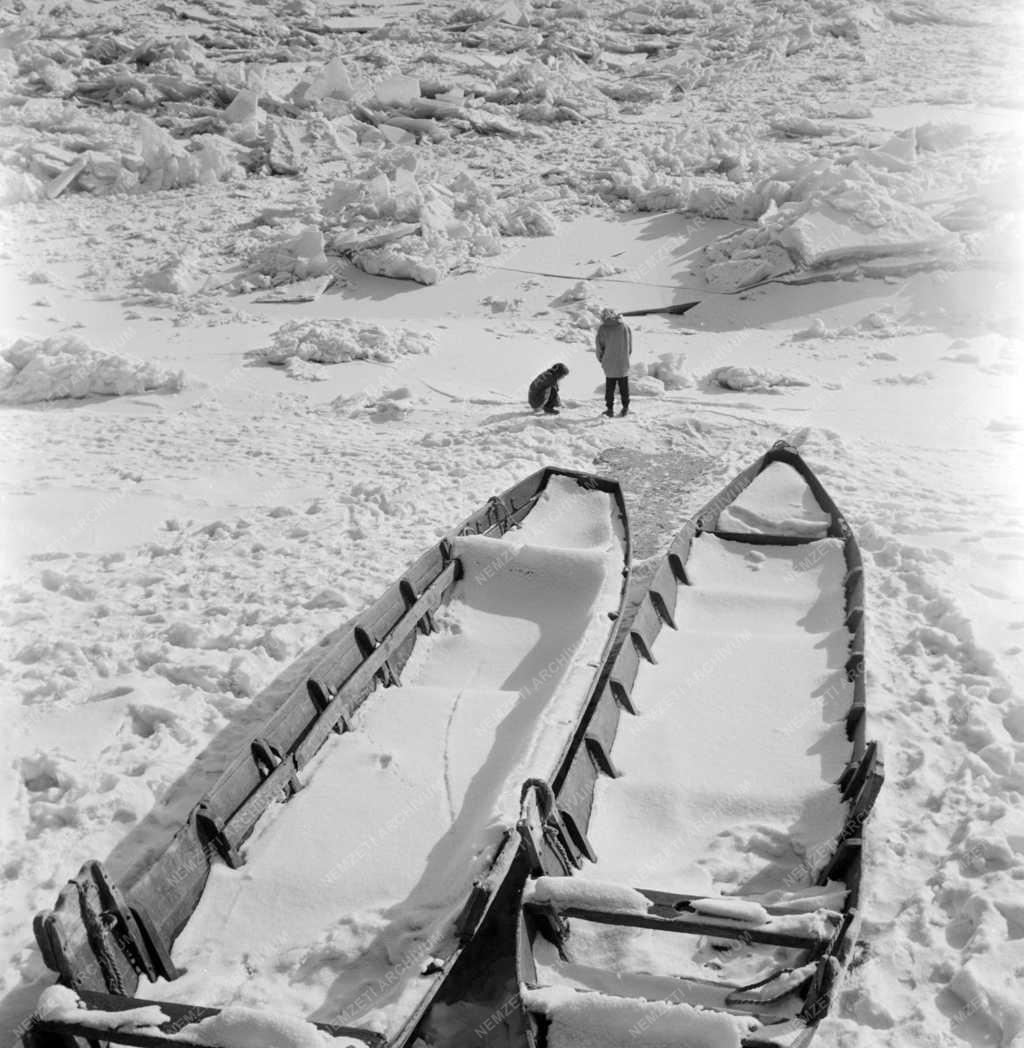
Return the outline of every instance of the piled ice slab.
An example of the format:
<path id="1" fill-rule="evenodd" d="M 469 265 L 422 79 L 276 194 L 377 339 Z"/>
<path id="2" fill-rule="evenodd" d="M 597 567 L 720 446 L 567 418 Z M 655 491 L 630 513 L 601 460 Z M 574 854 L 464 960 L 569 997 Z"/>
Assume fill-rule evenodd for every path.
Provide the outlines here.
<path id="1" fill-rule="evenodd" d="M 492 189 L 465 170 L 421 165 L 414 152 L 406 151 L 389 156 L 387 165 L 358 179 L 341 180 L 334 185 L 323 204 L 324 222 L 332 252 L 351 255 L 354 264 L 370 273 L 411 279 L 424 284 L 436 284 L 454 269 L 474 259 L 499 254 L 503 235 L 543 236 L 555 234 L 557 221 L 542 203 L 498 200 Z"/>

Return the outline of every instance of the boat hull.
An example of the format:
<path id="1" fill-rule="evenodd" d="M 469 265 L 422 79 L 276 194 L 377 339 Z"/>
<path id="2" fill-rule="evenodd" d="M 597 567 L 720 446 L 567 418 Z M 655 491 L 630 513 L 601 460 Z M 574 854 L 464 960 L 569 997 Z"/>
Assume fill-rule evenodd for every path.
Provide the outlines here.
<path id="1" fill-rule="evenodd" d="M 606 660 L 616 631 L 605 611 L 621 612 L 628 584 L 629 540 L 624 501 L 617 483 L 589 474 L 548 468 L 531 475 L 485 505 L 417 559 L 368 609 L 347 624 L 304 682 L 296 687 L 195 807 L 162 854 L 120 884 L 114 884 L 98 862 L 87 862 L 61 893 L 55 908 L 36 917 L 35 931 L 45 962 L 91 1008 L 134 1007 L 142 978 L 169 981 L 171 993 L 180 974 L 172 958 L 173 949 L 205 897 L 214 865 L 243 866 L 254 830 L 271 805 L 288 807 L 304 787 L 310 765 L 332 738 L 346 733 L 368 697 L 382 689 L 401 688 L 403 674 L 417 648 L 436 633 L 436 618 L 473 580 L 465 580 L 464 559 L 478 546 L 520 527 L 555 485 L 569 485 L 605 496 L 621 548 L 621 577 L 616 577 L 617 607 L 601 610 L 599 666 Z M 386 1037 L 353 1024 L 321 1023 L 322 1029 L 376 1044 L 402 1045 L 484 919 L 521 849 L 513 818 L 467 893 L 450 934 L 432 958 L 430 976 L 422 981 L 422 996 L 399 1027 Z M 38 1022 L 25 1040 L 32 1045 L 75 1043 L 59 1039 L 81 1037 L 81 1029 L 57 1022 Z M 598 680 L 592 672 L 585 681 L 577 675 L 578 707 L 586 710 Z M 478 588 L 487 600 L 500 600 L 500 587 L 485 591 L 492 565 L 485 561 Z M 517 567 L 512 547 L 494 562 L 494 570 Z M 103 1035 L 112 1043 L 141 1043 L 122 1031 Z M 552 527 L 565 533 L 572 524 L 554 519 Z M 570 555 L 558 550 L 547 559 L 556 563 Z M 551 767 L 564 760 L 564 747 L 559 748 Z M 175 1019 L 177 1004 L 162 1004 Z M 150 1037 L 146 1044 L 172 1043 Z"/>
<path id="2" fill-rule="evenodd" d="M 780 951 L 804 978 L 783 995 L 788 1008 L 761 1006 L 764 1036 L 783 1013 L 797 1044 L 806 1044 L 829 1008 L 856 938 L 860 912 L 862 829 L 884 778 L 880 750 L 866 736 L 863 569 L 854 534 L 815 474 L 792 447 L 780 443 L 742 472 L 692 518 L 677 535 L 642 600 L 555 776 L 526 793 L 520 826 L 532 873 L 518 911 L 516 962 L 522 1001 L 519 1020 L 527 1044 L 557 1045 L 561 1012 L 550 989 L 554 978 L 576 991 L 597 990 L 592 1000 L 608 1009 L 607 1024 L 634 1005 L 619 976 L 605 980 L 593 971 L 604 937 L 615 934 L 682 933 L 709 945 L 739 939 L 756 952 Z M 761 927 L 703 912 L 717 892 L 652 891 L 640 883 L 630 899 L 601 902 L 589 880 L 607 877 L 613 888 L 630 884 L 629 869 L 654 872 L 663 856 L 633 861 L 642 845 L 628 836 L 629 797 L 657 797 L 657 776 L 644 768 L 644 753 L 624 730 L 688 702 L 695 710 L 691 724 L 677 718 L 695 739 L 677 747 L 679 766 L 698 779 L 716 756 L 700 758 L 704 747 L 728 760 L 745 717 L 708 695 L 701 707 L 683 687 L 672 687 L 673 675 L 699 682 L 714 676 L 739 682 L 765 693 L 749 717 L 751 733 L 789 737 L 804 748 L 799 731 L 829 719 L 831 772 L 814 800 L 836 810 L 828 841 L 782 884 L 835 900 L 815 934 L 772 907 L 759 904 Z M 834 607 L 817 679 L 836 681 L 819 689 L 819 705 L 789 712 L 773 686 L 771 660 L 784 609 L 765 627 L 767 662 L 756 669 L 752 683 L 743 674 L 744 651 L 757 651 L 762 639 L 744 634 L 735 645 L 707 639 L 743 617 L 744 599 L 727 586 L 692 609 L 701 588 L 690 575 L 710 578 L 717 563 L 730 560 L 765 577 L 772 571 L 806 593 L 809 610 L 801 623 L 822 614 L 817 588 L 826 579 Z M 770 487 L 785 466 L 805 489 L 810 518 L 772 523 L 752 493 L 754 480 Z M 672 1002 L 698 1001 L 694 1015 L 678 1010 L 680 1023 L 709 1021 L 718 993 L 696 976 L 645 984 L 671 1020 Z M 683 831 L 664 846 L 666 854 L 703 838 L 693 823 L 707 818 L 704 846 L 719 848 L 733 817 L 701 816 L 699 806 L 674 815 Z M 734 989 L 721 992 L 722 999 L 736 999 L 737 1030 L 768 991 L 750 991 L 750 1002 Z M 723 776 L 753 774 L 754 784 L 740 800 L 754 807 L 762 802 L 754 774 L 739 759 Z M 664 1037 L 667 1024 L 644 1016 L 638 1003 L 630 1043 L 645 1044 L 639 1033 L 649 1020 Z M 726 810 L 731 798 L 704 790 L 704 804 Z M 679 771 L 675 800 L 697 792 Z M 810 767 L 811 789 L 827 765 L 824 755 Z M 762 888 L 772 880 L 760 869 L 747 879 Z M 575 967 L 567 936 L 570 925 L 577 930 Z M 746 1029 L 742 1044 L 768 1043 Z M 807 641 L 824 649 L 825 627 Z M 779 776 L 797 774 L 778 760 Z M 690 655 L 687 667 L 672 650 Z M 619 759 L 629 764 L 620 782 Z M 602 820 L 602 803 L 615 811 Z"/>

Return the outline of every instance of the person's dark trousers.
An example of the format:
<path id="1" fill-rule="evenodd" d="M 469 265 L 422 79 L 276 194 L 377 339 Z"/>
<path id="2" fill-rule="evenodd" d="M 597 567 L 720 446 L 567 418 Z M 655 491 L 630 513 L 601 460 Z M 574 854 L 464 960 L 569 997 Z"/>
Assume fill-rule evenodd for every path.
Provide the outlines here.
<path id="1" fill-rule="evenodd" d="M 557 386 L 552 386 L 549 390 L 546 400 L 543 406 L 545 412 L 551 412 L 560 407 L 559 391 Z"/>
<path id="2" fill-rule="evenodd" d="M 606 378 L 605 389 L 605 397 L 606 407 L 609 413 L 613 410 L 615 388 L 618 384 L 619 395 L 623 409 L 628 409 L 630 398 L 629 383 L 628 376 L 624 376 L 617 378 Z"/>

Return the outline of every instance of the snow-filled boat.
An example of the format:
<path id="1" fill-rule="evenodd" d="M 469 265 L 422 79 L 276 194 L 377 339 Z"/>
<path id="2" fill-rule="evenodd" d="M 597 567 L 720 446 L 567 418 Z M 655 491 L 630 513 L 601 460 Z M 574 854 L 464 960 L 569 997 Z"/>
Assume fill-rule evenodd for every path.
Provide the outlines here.
<path id="1" fill-rule="evenodd" d="M 521 1034 L 530 1046 L 791 1046 L 807 1044 L 828 1008 L 857 936 L 862 849 L 861 831 L 884 777 L 878 746 L 865 738 L 863 576 L 853 533 L 815 475 L 794 449 L 780 442 L 711 500 L 678 534 L 643 598 L 614 661 L 554 778 L 526 790 L 521 827 L 532 871 L 519 908 L 517 955 Z"/>
<path id="2" fill-rule="evenodd" d="M 215 783 L 157 859 L 118 885 L 97 861 L 86 864 L 34 926 L 43 957 L 60 979 L 44 993 L 27 1042 L 35 1047 L 103 1043 L 151 1045 L 403 1045 L 484 918 L 522 846 L 517 825 L 523 780 L 550 776 L 563 761 L 575 727 L 596 694 L 599 670 L 608 660 L 629 577 L 629 535 L 623 498 L 617 483 L 592 475 L 547 467 L 497 496 L 413 563 L 343 634 Z"/>

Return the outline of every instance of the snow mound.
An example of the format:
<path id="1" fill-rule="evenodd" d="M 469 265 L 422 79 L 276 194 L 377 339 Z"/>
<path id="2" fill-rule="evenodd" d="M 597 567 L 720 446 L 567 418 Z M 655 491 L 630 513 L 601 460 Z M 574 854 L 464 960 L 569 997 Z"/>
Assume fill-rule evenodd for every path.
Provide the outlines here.
<path id="1" fill-rule="evenodd" d="M 168 259 L 156 269 L 144 275 L 140 280 L 141 286 L 150 291 L 162 294 L 192 294 L 200 288 L 204 279 L 198 267 L 198 261 L 192 254 Z"/>
<path id="2" fill-rule="evenodd" d="M 691 905 L 694 911 L 701 914 L 747 922 L 756 925 L 767 924 L 771 919 L 764 907 L 757 903 L 748 901 L 716 897 L 694 900 Z"/>
<path id="3" fill-rule="evenodd" d="M 829 328 L 823 317 L 815 316 L 807 327 L 794 332 L 791 336 L 791 340 L 796 341 L 820 338 L 832 338 L 836 337 L 836 332 Z"/>
<path id="4" fill-rule="evenodd" d="M 638 891 L 627 886 L 581 877 L 554 877 L 542 876 L 528 883 L 524 895 L 524 902 L 551 903 L 558 909 L 578 907 L 622 913 L 647 913 L 650 907 L 650 900 Z"/>
<path id="5" fill-rule="evenodd" d="M 30 173 L 12 170 L 6 167 L 0 166 L 0 205 L 18 203 L 37 199 L 43 192 L 42 182 Z"/>
<path id="6" fill-rule="evenodd" d="M 660 380 L 646 374 L 646 366 L 641 363 L 633 366 L 629 379 L 630 394 L 635 397 L 662 397 L 666 392 L 666 385 Z M 594 388 L 594 394 L 604 397 L 605 385 L 603 382 Z"/>
<path id="7" fill-rule="evenodd" d="M 799 114 L 786 113 L 775 116 L 770 122 L 770 128 L 782 134 L 795 137 L 821 137 L 833 134 L 838 130 L 832 124 L 808 118 Z"/>
<path id="8" fill-rule="evenodd" d="M 593 293 L 593 287 L 585 281 L 578 281 L 578 282 L 557 296 L 552 302 L 553 306 L 559 307 L 588 301 L 591 297 Z"/>
<path id="9" fill-rule="evenodd" d="M 704 383 L 709 386 L 744 392 L 777 392 L 779 387 L 796 386 L 808 386 L 810 382 L 799 378 L 755 368 L 726 365 L 714 369 L 704 378 Z"/>
<path id="10" fill-rule="evenodd" d="M 412 237 L 410 241 L 364 250 L 353 256 L 353 262 L 367 274 L 409 280 L 428 286 L 437 284 L 447 276 L 453 263 L 452 255 L 458 255 L 459 251 L 450 252 L 448 259 L 434 254 L 424 237 Z"/>
<path id="11" fill-rule="evenodd" d="M 371 419 L 376 422 L 394 421 L 406 418 L 415 410 L 423 406 L 426 402 L 423 397 L 415 396 L 408 387 L 402 386 L 384 391 L 377 400 L 366 405 Z"/>
<path id="12" fill-rule="evenodd" d="M 261 246 L 250 259 L 248 271 L 231 282 L 236 290 L 248 291 L 255 287 L 275 287 L 325 275 L 330 272 L 332 267 L 326 256 L 324 240 L 321 230 L 314 226 L 305 226 L 296 233 L 275 233 L 267 243 Z"/>
<path id="13" fill-rule="evenodd" d="M 946 121 L 930 122 L 914 127 L 914 135 L 918 149 L 929 151 L 940 152 L 956 148 L 965 144 L 970 141 L 974 134 L 969 124 Z"/>
<path id="14" fill-rule="evenodd" d="M 1019 981 L 1021 951 L 1019 943 L 1005 942 L 990 945 L 991 953 L 980 953 L 970 958 L 954 975 L 949 987 L 965 1004 L 958 1014 L 968 1015 L 980 1010 L 992 1020 L 1002 1033 L 1001 1045 L 1016 1048 L 1024 1041 L 1024 1004 L 1021 1000 Z"/>
<path id="15" fill-rule="evenodd" d="M 616 275 L 627 271 L 625 267 L 614 264 L 606 260 L 600 260 L 595 269 L 590 275 L 590 279 Z"/>
<path id="16" fill-rule="evenodd" d="M 682 371 L 683 354 L 663 353 L 656 361 L 650 362 L 637 361 L 630 366 L 629 376 L 631 394 L 638 396 L 662 397 L 667 391 L 689 387 L 693 384 L 691 376 Z M 603 395 L 603 384 L 596 390 Z"/>
<path id="17" fill-rule="evenodd" d="M 536 202 L 527 202 L 506 210 L 499 217 L 501 231 L 505 235 L 535 237 L 556 235 L 560 227 L 552 214 L 543 204 Z"/>
<path id="18" fill-rule="evenodd" d="M 191 137 L 187 146 L 148 118 L 138 114 L 138 145 L 144 166 L 139 175 L 139 190 L 153 191 L 199 184 L 207 184 L 244 176 L 244 170 L 239 159 L 239 146 L 222 136 L 214 134 L 201 134 Z"/>
<path id="19" fill-rule="evenodd" d="M 893 307 L 885 307 L 863 317 L 855 324 L 836 329 L 829 328 L 823 317 L 815 316 L 809 326 L 793 333 L 791 340 L 796 341 L 814 339 L 836 340 L 846 338 L 863 338 L 888 339 L 923 333 L 925 329 L 919 325 L 908 325 L 900 321 Z"/>
<path id="20" fill-rule="evenodd" d="M 546 1015 L 551 1021 L 548 1044 L 559 1047 L 616 1048 L 628 1044 L 641 1048 L 678 1044 L 694 1048 L 739 1048 L 741 1038 L 761 1025 L 756 1019 L 708 1011 L 682 1003 L 657 1002 L 621 997 L 612 997 L 596 992 L 580 993 L 568 987 L 550 987 L 537 990 L 525 990 L 522 995 L 524 1005 L 530 1010 Z"/>
<path id="21" fill-rule="evenodd" d="M 341 57 L 336 55 L 326 63 L 322 69 L 310 79 L 302 79 L 290 93 L 289 100 L 296 104 L 309 104 L 321 99 L 337 99 L 345 101 L 352 99 L 357 93 L 357 82 L 354 81 Z"/>
<path id="22" fill-rule="evenodd" d="M 276 1048 L 336 1048 L 358 1043 L 348 1038 L 335 1039 L 305 1020 L 242 1006 L 232 1006 L 223 1009 L 217 1014 L 182 1028 L 174 1038 L 188 1044 L 213 1045 L 219 1048 L 248 1048 L 255 1044 L 272 1045 Z"/>
<path id="23" fill-rule="evenodd" d="M 693 382 L 689 374 L 683 371 L 682 365 L 685 356 L 681 353 L 675 353 L 667 352 L 660 355 L 658 360 L 649 364 L 647 370 L 649 376 L 660 381 L 664 386 L 666 390 L 675 390 L 692 386 Z"/>
<path id="24" fill-rule="evenodd" d="M 36 1011 L 41 1020 L 73 1022 L 95 1029 L 141 1030 L 159 1026 L 169 1021 L 169 1017 L 156 1004 L 120 1011 L 88 1010 L 73 990 L 58 984 L 46 988 L 40 996 Z"/>
<path id="25" fill-rule="evenodd" d="M 372 360 L 391 363 L 400 357 L 431 352 L 436 343 L 436 337 L 402 328 L 388 328 L 382 325 L 344 318 L 336 320 L 293 320 L 278 328 L 271 337 L 271 345 L 250 352 L 247 356 L 253 363 L 284 364 L 293 359 L 324 364 L 334 364 L 357 360 Z"/>
<path id="26" fill-rule="evenodd" d="M 932 382 L 935 377 L 933 372 L 927 370 L 911 374 L 901 373 L 894 376 L 885 376 L 873 379 L 876 384 L 883 385 L 923 385 Z"/>
<path id="27" fill-rule="evenodd" d="M 666 393 L 666 386 L 658 379 L 648 376 L 642 376 L 630 380 L 630 390 L 632 395 L 639 396 L 661 397 Z M 600 387 L 602 392 L 604 387 Z"/>
<path id="28" fill-rule="evenodd" d="M 150 392 L 179 392 L 185 384 L 184 372 L 166 370 L 144 361 L 94 349 L 81 339 L 72 337 L 22 338 L 0 353 L 0 360 L 6 366 L 0 367 L 0 403 L 21 404 L 68 398 L 81 398 L 93 395 L 129 395 Z"/>

